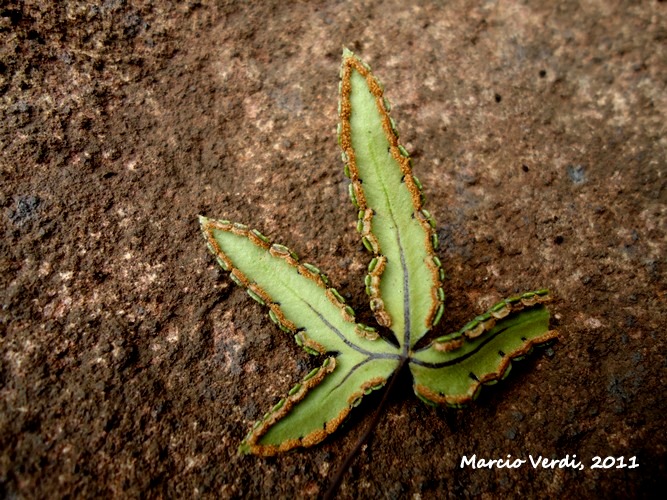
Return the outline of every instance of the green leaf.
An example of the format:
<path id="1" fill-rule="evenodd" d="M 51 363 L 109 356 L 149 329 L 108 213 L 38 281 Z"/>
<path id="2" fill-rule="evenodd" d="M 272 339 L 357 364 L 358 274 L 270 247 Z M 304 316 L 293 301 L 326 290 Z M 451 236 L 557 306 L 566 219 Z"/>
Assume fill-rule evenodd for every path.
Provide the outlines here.
<path id="1" fill-rule="evenodd" d="M 371 308 L 380 324 L 393 330 L 404 354 L 432 327 L 442 302 L 438 292 L 440 286 L 439 261 L 434 260 L 433 245 L 436 238 L 430 214 L 422 211 L 422 194 L 418 181 L 413 177 L 409 156 L 399 144 L 395 125 L 389 116 L 381 86 L 366 66 L 349 51 L 343 53 L 341 96 L 341 123 L 339 139 L 350 176 L 353 201 L 359 208 L 362 238 L 366 247 L 373 253 L 376 264 L 370 275 L 368 291 L 371 298 Z"/>
<path id="2" fill-rule="evenodd" d="M 477 337 L 471 338 L 460 332 L 461 346 L 452 350 L 440 349 L 437 341 L 412 356 L 410 367 L 413 376 L 415 393 L 422 399 L 431 403 L 446 404 L 453 407 L 463 406 L 476 398 L 483 384 L 492 384 L 504 378 L 509 373 L 512 359 L 520 358 L 528 354 L 533 346 L 552 340 L 554 335 L 548 331 L 549 314 L 545 307 L 538 306 L 519 314 L 512 315 L 496 322 L 494 326 Z"/>
<path id="3" fill-rule="evenodd" d="M 337 428 L 346 418 L 353 407 L 359 404 L 363 396 L 384 386 L 387 380 L 396 369 L 399 363 L 399 359 L 370 357 L 360 353 L 349 352 L 336 358 L 327 358 L 326 365 L 310 373 L 311 378 L 296 385 L 285 400 L 285 404 L 267 414 L 249 434 L 241 445 L 240 451 L 264 455 L 272 455 L 299 446 L 310 446 L 318 443 Z"/>
<path id="4" fill-rule="evenodd" d="M 270 243 L 262 234 L 243 225 L 200 217 L 200 223 L 208 245 L 220 264 L 238 285 L 244 287 L 252 298 L 268 308 L 270 318 L 284 331 L 293 334 L 296 342 L 312 355 L 336 352 L 337 358 L 328 358 L 320 369 L 314 371 L 285 398 L 279 402 L 258 422 L 240 447 L 241 451 L 269 455 L 298 446 L 313 445 L 335 430 L 365 393 L 383 385 L 399 364 L 400 358 L 392 345 L 379 339 L 370 329 L 354 322 L 354 312 L 335 289 L 328 287 L 328 279 L 312 265 L 300 262 L 297 256 L 284 246 Z"/>
<path id="5" fill-rule="evenodd" d="M 296 342 L 311 354 L 323 354 L 327 352 L 344 352 L 350 349 L 349 343 L 361 350 L 373 349 L 378 352 L 393 353 L 391 346 L 368 339 L 368 333 L 356 325 L 354 312 L 335 289 L 328 286 L 328 279 L 315 266 L 300 262 L 296 254 L 281 244 L 272 244 L 262 234 L 243 225 L 200 217 L 200 223 L 208 245 L 222 267 L 230 272 L 232 279 L 239 285 L 247 289 L 248 294 L 259 303 L 268 307 L 270 319 L 284 331 L 294 335 Z"/>
<path id="6" fill-rule="evenodd" d="M 550 297 L 545 289 L 503 300 L 455 332 L 435 337 L 426 347 L 415 350 L 416 343 L 434 329 L 444 314 L 441 262 L 435 254 L 437 239 L 433 218 L 423 206 L 422 186 L 413 174 L 410 158 L 398 141 L 398 134 L 381 86 L 368 67 L 348 50 L 344 50 L 341 72 L 340 118 L 339 137 L 346 174 L 350 179 L 350 196 L 358 211 L 357 226 L 363 244 L 372 255 L 364 283 L 378 327 L 357 323 L 354 311 L 319 269 L 298 259 L 293 252 L 245 225 L 199 217 L 206 244 L 232 280 L 245 289 L 250 297 L 267 308 L 270 319 L 310 355 L 325 356 L 322 362 L 257 421 L 241 444 L 240 452 L 271 455 L 301 446 L 312 446 L 337 429 L 363 396 L 380 387 L 406 362 L 410 367 L 417 396 L 429 404 L 444 404 L 459 407 L 474 399 L 483 385 L 494 383 L 508 374 L 512 360 L 527 356 L 534 346 L 556 339 L 556 333 L 549 330 L 549 313 L 544 304 Z"/>

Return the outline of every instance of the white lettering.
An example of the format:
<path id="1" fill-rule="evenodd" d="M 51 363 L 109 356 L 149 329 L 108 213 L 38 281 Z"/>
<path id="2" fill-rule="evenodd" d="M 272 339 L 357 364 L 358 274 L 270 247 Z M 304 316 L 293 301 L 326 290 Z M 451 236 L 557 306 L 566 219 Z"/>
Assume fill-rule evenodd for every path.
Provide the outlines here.
<path id="1" fill-rule="evenodd" d="M 477 459 L 476 454 L 468 458 L 468 456 L 463 456 L 460 463 L 460 469 L 470 465 L 474 469 L 486 468 L 491 469 L 495 467 L 498 468 L 519 468 L 528 461 L 517 458 L 512 460 L 512 456 L 508 454 L 506 459 L 482 459 L 484 458 Z"/>
<path id="2" fill-rule="evenodd" d="M 496 462 L 496 460 L 488 460 L 480 459 L 477 463 L 477 467 L 480 468 L 486 467 L 490 469 L 493 467 L 494 462 Z"/>

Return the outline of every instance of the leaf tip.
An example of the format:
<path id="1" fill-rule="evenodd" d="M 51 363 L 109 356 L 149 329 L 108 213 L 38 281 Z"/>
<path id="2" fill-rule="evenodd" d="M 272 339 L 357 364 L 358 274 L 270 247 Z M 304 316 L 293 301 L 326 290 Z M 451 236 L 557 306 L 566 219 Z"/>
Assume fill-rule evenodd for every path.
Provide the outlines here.
<path id="1" fill-rule="evenodd" d="M 202 215 L 198 215 L 198 220 L 200 227 L 205 239 L 207 239 L 207 234 L 208 236 L 211 232 L 211 226 L 215 221 L 216 220 L 212 219 L 206 217 Z"/>

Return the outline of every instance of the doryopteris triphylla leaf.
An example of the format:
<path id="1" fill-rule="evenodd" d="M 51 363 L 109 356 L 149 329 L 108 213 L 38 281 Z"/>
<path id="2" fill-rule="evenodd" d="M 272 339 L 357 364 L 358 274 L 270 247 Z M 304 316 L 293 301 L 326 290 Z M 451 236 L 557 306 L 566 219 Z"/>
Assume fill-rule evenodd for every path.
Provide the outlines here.
<path id="1" fill-rule="evenodd" d="M 351 181 L 350 194 L 353 202 L 359 209 L 359 229 L 365 246 L 373 255 L 367 281 L 371 307 L 379 324 L 391 328 L 397 337 L 403 355 L 407 356 L 410 349 L 442 316 L 444 294 L 441 288 L 440 264 L 432 248 L 438 244 L 433 219 L 422 207 L 422 194 L 419 181 L 413 176 L 408 154 L 399 143 L 395 125 L 389 114 L 388 102 L 384 99 L 382 87 L 367 67 L 349 51 L 344 51 L 341 75 L 339 141 L 343 151 L 342 155 Z"/>
<path id="2" fill-rule="evenodd" d="M 199 217 L 207 244 L 221 266 L 254 300 L 267 307 L 270 319 L 310 354 L 323 357 L 322 363 L 297 384 L 254 425 L 240 446 L 240 452 L 268 455 L 318 443 L 338 427 L 364 395 L 383 386 L 399 367 L 409 363 L 417 396 L 428 403 L 461 407 L 476 397 L 482 385 L 494 383 L 508 374 L 512 359 L 523 358 L 534 346 L 556 339 L 556 332 L 549 330 L 549 313 L 543 304 L 550 299 L 546 290 L 533 291 L 499 302 L 486 313 L 474 318 L 457 332 L 438 336 L 425 347 L 415 349 L 416 343 L 437 325 L 444 312 L 443 271 L 434 250 L 438 247 L 434 219 L 423 207 L 422 186 L 413 174 L 409 154 L 402 147 L 381 86 L 368 67 L 348 50 L 344 50 L 341 72 L 339 137 L 346 174 L 351 180 L 349 193 L 358 212 L 358 227 L 363 245 L 373 254 L 364 283 L 377 324 L 390 330 L 396 339 L 380 337 L 376 328 L 355 322 L 355 312 L 316 267 L 300 261 L 293 252 L 245 225 Z"/>
<path id="3" fill-rule="evenodd" d="M 543 303 L 549 300 L 548 294 L 544 290 L 524 294 L 520 297 L 505 300 L 497 304 L 488 312 L 475 318 L 459 331 L 436 339 L 427 347 L 412 354 L 410 365 L 414 381 L 414 393 L 429 404 L 439 403 L 454 407 L 460 407 L 476 398 L 483 384 L 490 385 L 507 376 L 511 367 L 511 360 L 522 358 L 531 352 L 532 347 L 554 339 L 556 333 L 548 330 L 549 314 Z"/>
<path id="4" fill-rule="evenodd" d="M 309 446 L 319 442 L 336 429 L 365 393 L 383 385 L 399 364 L 401 358 L 393 346 L 379 339 L 371 328 L 355 323 L 355 313 L 335 289 L 328 286 L 328 279 L 314 266 L 300 262 L 297 256 L 284 246 L 270 243 L 262 234 L 243 225 L 200 217 L 200 222 L 209 247 L 222 267 L 229 272 L 233 281 L 244 287 L 252 298 L 268 308 L 270 318 L 284 331 L 293 335 L 298 345 L 311 354 L 337 353 L 337 358 L 329 357 L 318 370 L 313 371 L 255 425 L 241 446 L 241 451 L 269 455 L 298 446 Z"/>

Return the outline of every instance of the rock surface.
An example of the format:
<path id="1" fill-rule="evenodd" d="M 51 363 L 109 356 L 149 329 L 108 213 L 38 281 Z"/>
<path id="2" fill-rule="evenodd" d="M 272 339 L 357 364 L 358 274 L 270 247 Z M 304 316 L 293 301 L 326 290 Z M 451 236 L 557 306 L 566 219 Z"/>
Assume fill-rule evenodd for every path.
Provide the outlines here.
<path id="1" fill-rule="evenodd" d="M 561 342 L 516 366 L 512 374 L 466 411 L 431 409 L 415 399 L 407 379 L 342 484 L 340 498 L 642 497 L 666 475 L 665 379 L 667 303 L 665 299 L 667 4 L 660 2 L 446 2 L 415 1 L 210 2 L 96 1 L 46 2 L 9 0 L 0 7 L 0 196 L 2 240 L 0 248 L 0 494 L 6 498 L 111 497 L 313 497 L 324 492 L 329 478 L 362 431 L 377 398 L 360 405 L 346 426 L 319 446 L 271 459 L 238 456 L 235 449 L 251 424 L 314 365 L 215 264 L 198 232 L 197 213 L 249 223 L 324 270 L 358 312 L 367 309 L 362 285 L 367 256 L 359 243 L 335 137 L 338 68 L 343 44 L 364 58 L 386 85 L 393 112 L 438 226 L 449 302 L 441 333 L 454 329 L 498 299 L 522 290 L 548 287 L 557 298 L 551 307 Z M 460 468 L 461 458 L 474 454 L 481 459 L 576 456 L 586 468 Z M 636 457 L 638 468 L 591 468 L 595 457 Z"/>

